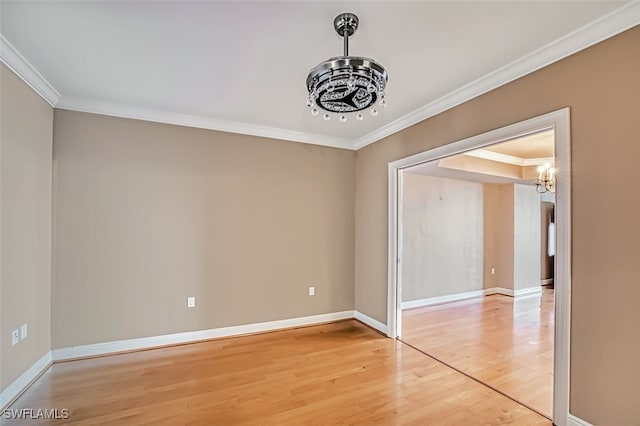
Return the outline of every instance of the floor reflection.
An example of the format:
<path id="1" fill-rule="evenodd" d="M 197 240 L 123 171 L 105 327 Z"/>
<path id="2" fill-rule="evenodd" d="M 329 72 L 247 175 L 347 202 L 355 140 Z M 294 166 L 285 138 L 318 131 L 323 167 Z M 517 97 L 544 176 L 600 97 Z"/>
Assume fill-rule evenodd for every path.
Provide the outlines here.
<path id="1" fill-rule="evenodd" d="M 518 298 L 501 295 L 494 295 L 481 298 L 403 311 L 401 340 L 484 383 L 551 418 L 552 414 L 554 314 L 554 289 L 544 289 L 542 293 Z"/>

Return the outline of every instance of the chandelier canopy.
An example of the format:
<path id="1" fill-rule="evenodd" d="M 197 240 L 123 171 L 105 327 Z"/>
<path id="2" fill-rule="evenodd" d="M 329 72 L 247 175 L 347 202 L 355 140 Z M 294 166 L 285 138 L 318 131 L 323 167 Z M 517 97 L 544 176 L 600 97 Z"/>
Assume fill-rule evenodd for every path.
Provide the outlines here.
<path id="1" fill-rule="evenodd" d="M 349 37 L 353 35 L 358 28 L 359 20 L 355 14 L 346 12 L 337 16 L 334 20 L 334 28 L 339 36 L 343 37 L 344 49 L 344 55 L 331 58 L 319 64 L 310 71 L 307 77 L 306 83 L 309 94 L 307 105 L 310 109 L 312 115 L 317 116 L 322 109 L 324 120 L 330 120 L 333 114 L 339 114 L 339 121 L 346 122 L 348 113 L 356 113 L 356 119 L 361 121 L 364 117 L 362 111 L 371 108 L 369 112 L 373 116 L 377 116 L 376 102 L 379 107 L 386 108 L 385 89 L 388 78 L 387 72 L 383 66 L 371 59 L 363 57 L 349 56 Z"/>

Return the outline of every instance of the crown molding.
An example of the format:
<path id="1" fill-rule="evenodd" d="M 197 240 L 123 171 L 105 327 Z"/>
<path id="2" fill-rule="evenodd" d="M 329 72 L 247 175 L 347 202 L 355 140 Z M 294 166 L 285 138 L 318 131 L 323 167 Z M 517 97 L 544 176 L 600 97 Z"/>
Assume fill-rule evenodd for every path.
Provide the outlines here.
<path id="1" fill-rule="evenodd" d="M 536 158 L 526 159 L 519 157 L 482 149 L 475 150 L 463 153 L 463 155 L 479 158 L 487 160 L 509 164 L 522 167 L 543 165 L 546 163 L 554 163 L 554 157 L 544 158 Z"/>
<path id="2" fill-rule="evenodd" d="M 356 140 L 352 149 L 359 149 L 413 125 L 524 76 L 618 34 L 628 29 L 640 24 L 640 1 L 634 0 L 590 23 L 484 76 L 384 126 Z"/>
<path id="3" fill-rule="evenodd" d="M 65 109 L 170 124 L 228 132 L 353 150 L 357 150 L 386 137 L 492 90 L 622 32 L 640 23 L 640 1 L 634 0 L 606 15 L 456 90 L 354 141 L 346 139 L 276 128 L 272 127 L 158 110 L 87 99 L 64 97 L 0 34 L 0 59 L 27 84 L 53 107 Z"/>
<path id="4" fill-rule="evenodd" d="M 0 60 L 47 102 L 54 108 L 61 97 L 59 92 L 16 50 L 2 34 L 0 34 Z"/>
<path id="5" fill-rule="evenodd" d="M 555 157 L 550 157 L 546 158 L 539 158 L 523 159 L 523 165 L 524 167 L 529 166 L 541 166 L 546 164 L 547 163 L 554 165 L 555 161 Z"/>
<path id="6" fill-rule="evenodd" d="M 353 141 L 346 139 L 314 134 L 246 123 L 223 120 L 200 116 L 157 110 L 134 106 L 87 99 L 62 96 L 24 57 L 4 36 L 0 33 L 0 60 L 48 103 L 53 107 L 63 109 L 134 119 L 213 130 L 312 144 L 353 150 Z"/>
<path id="7" fill-rule="evenodd" d="M 353 150 L 353 145 L 351 140 L 326 136 L 271 127 L 217 119 L 201 116 L 184 114 L 115 103 L 79 98 L 68 97 L 64 96 L 58 101 L 56 108 L 125 118 L 213 130 L 283 140 Z"/>

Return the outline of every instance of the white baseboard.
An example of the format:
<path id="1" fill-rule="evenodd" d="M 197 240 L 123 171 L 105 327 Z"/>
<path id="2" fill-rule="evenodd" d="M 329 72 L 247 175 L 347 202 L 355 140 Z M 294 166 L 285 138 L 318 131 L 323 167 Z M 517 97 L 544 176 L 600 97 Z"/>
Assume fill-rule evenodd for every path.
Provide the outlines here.
<path id="1" fill-rule="evenodd" d="M 542 292 L 542 287 L 540 286 L 533 287 L 515 290 L 499 287 L 490 288 L 485 290 L 485 295 L 500 294 L 517 298 L 532 295 L 538 294 Z"/>
<path id="2" fill-rule="evenodd" d="M 513 290 L 505 288 L 499 287 L 492 287 L 494 288 L 490 288 L 484 289 L 484 292 L 485 296 L 496 294 L 499 294 L 513 297 L 515 295 L 514 294 Z"/>
<path id="3" fill-rule="evenodd" d="M 352 318 L 356 317 L 353 310 L 311 316 L 243 325 L 165 335 L 140 338 L 61 348 L 52 350 L 53 362 L 130 351 L 201 341 L 218 338 L 270 331 L 294 327 L 304 326 Z"/>
<path id="4" fill-rule="evenodd" d="M 593 425 L 571 414 L 568 414 L 567 425 L 568 426 L 593 426 Z"/>
<path id="5" fill-rule="evenodd" d="M 538 294 L 542 292 L 542 287 L 540 286 L 537 286 L 533 287 L 515 290 L 515 294 L 514 297 L 526 296 Z"/>
<path id="6" fill-rule="evenodd" d="M 446 303 L 481 297 L 485 296 L 486 294 L 485 290 L 473 290 L 475 291 L 433 297 L 415 300 L 402 302 L 401 306 L 401 310 L 436 305 Z"/>
<path id="7" fill-rule="evenodd" d="M 52 365 L 52 352 L 50 350 L 44 355 L 15 380 L 5 389 L 0 394 L 0 410 L 3 410 L 7 407 L 18 397 L 39 377 Z"/>
<path id="8" fill-rule="evenodd" d="M 369 326 L 377 330 L 386 336 L 388 333 L 388 329 L 387 325 L 356 310 L 354 313 L 355 320 L 356 319 Z"/>
<path id="9" fill-rule="evenodd" d="M 449 295 L 440 296 L 416 300 L 404 302 L 401 305 L 401 309 L 407 309 L 430 306 L 435 305 L 465 300 L 496 294 L 500 294 L 517 298 L 522 296 L 527 296 L 535 294 L 539 294 L 542 290 L 541 286 L 534 287 L 515 290 L 500 287 L 496 287 L 473 291 Z"/>

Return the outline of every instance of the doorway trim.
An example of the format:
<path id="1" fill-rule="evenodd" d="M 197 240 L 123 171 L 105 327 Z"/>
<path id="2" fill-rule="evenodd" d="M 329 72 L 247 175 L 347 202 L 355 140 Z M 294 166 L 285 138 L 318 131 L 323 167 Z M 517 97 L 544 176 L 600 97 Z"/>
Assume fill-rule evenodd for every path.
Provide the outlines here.
<path id="1" fill-rule="evenodd" d="M 397 160 L 388 164 L 388 277 L 387 336 L 393 338 L 399 337 L 401 328 L 401 290 L 399 286 L 400 261 L 402 254 L 399 231 L 401 223 L 401 183 L 400 174 L 403 169 L 419 164 L 436 160 L 546 130 L 554 129 L 555 134 L 556 202 L 556 222 L 560 224 L 556 230 L 555 279 L 554 373 L 553 384 L 553 424 L 559 426 L 566 426 L 569 414 L 570 315 L 571 309 L 571 208 L 570 135 L 570 109 L 568 107 L 542 115 Z"/>

